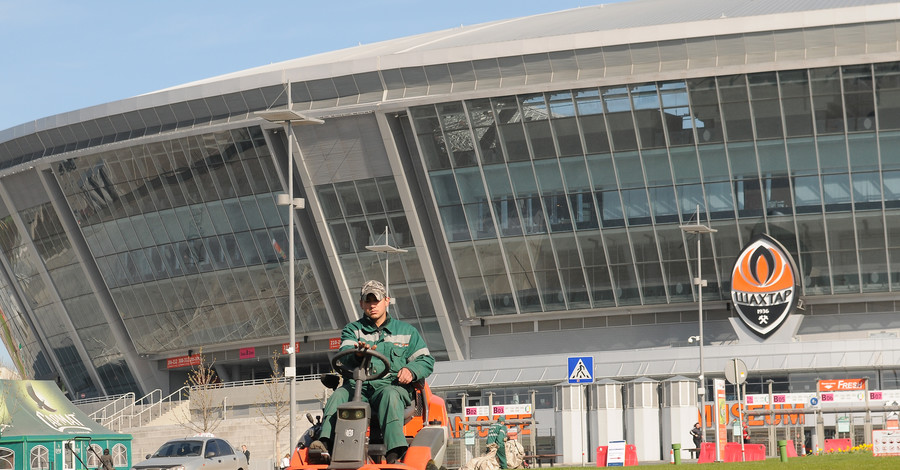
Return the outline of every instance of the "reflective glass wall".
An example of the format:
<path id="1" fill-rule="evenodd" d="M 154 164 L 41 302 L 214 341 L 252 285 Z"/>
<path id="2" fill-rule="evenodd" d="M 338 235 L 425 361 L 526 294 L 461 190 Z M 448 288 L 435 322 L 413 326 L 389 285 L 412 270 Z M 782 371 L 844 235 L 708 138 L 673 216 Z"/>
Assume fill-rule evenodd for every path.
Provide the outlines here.
<path id="1" fill-rule="evenodd" d="M 284 336 L 288 322 L 287 208 L 275 204 L 275 193 L 284 192 L 261 130 L 255 127 L 189 137 L 102 153 L 61 163 L 56 170 L 62 188 L 138 352 L 144 354 L 193 349 L 229 341 Z M 297 331 L 302 332 L 320 331 L 329 327 L 326 312 L 302 244 L 295 242 Z"/>
<path id="2" fill-rule="evenodd" d="M 410 110 L 419 146 L 469 313 L 476 316 L 695 301 L 690 280 L 696 268 L 696 239 L 683 234 L 677 225 L 701 220 L 719 231 L 701 243 L 702 270 L 709 283 L 703 298 L 726 300 L 731 267 L 742 246 L 756 233 L 768 233 L 781 241 L 796 258 L 803 280 L 803 296 L 888 291 L 900 288 L 900 263 L 888 263 L 897 258 L 900 196 L 897 145 L 900 138 L 900 63 L 890 63 L 738 75 L 567 90 L 419 106 Z"/>

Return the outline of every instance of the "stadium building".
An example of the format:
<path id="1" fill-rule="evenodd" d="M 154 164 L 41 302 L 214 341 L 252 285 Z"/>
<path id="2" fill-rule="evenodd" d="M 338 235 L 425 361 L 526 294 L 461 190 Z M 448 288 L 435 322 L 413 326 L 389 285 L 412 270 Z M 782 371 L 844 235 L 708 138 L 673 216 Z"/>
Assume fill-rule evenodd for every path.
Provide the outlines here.
<path id="1" fill-rule="evenodd" d="M 439 362 L 431 382 L 458 414 L 460 405 L 525 402 L 534 393 L 538 411 L 560 405 L 552 386 L 566 380 L 568 356 L 592 357 L 592 380 L 697 378 L 702 364 L 708 378 L 722 377 L 730 358 L 741 358 L 749 369 L 746 393 L 795 392 L 815 390 L 818 379 L 867 378 L 873 391 L 900 387 L 900 2 L 872 0 L 634 0 L 438 31 L 268 65 L 29 122 L 0 132 L 0 297 L 4 342 L 25 378 L 55 379 L 75 398 L 180 388 L 194 356 L 210 354 L 223 381 L 264 378 L 289 343 L 289 232 L 295 231 L 297 360 L 300 374 L 324 371 L 339 328 L 359 315 L 357 288 L 368 278 L 389 279 L 394 314 L 419 328 Z M 289 228 L 287 207 L 276 203 L 290 176 L 305 204 Z M 322 124 L 295 123 L 292 135 L 261 112 L 288 108 Z M 388 255 L 365 247 L 381 244 L 407 251 Z"/>

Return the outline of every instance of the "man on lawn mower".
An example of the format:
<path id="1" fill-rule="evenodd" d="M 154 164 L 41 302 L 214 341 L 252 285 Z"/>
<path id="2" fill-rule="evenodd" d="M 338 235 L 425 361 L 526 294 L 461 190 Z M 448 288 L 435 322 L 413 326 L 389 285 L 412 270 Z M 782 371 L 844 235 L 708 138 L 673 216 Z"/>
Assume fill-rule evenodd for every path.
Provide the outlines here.
<path id="1" fill-rule="evenodd" d="M 434 360 L 418 331 L 411 325 L 388 315 L 390 299 L 383 284 L 370 279 L 361 287 L 360 303 L 364 316 L 359 320 L 350 323 L 342 329 L 340 351 L 351 349 L 374 349 L 389 359 L 390 364 L 384 364 L 379 360 L 372 360 L 370 367 L 375 375 L 388 366 L 391 371 L 382 378 L 365 382 L 362 388 L 362 399 L 373 406 L 372 436 L 376 435 L 376 426 L 380 430 L 387 453 L 385 457 L 388 464 L 400 461 L 408 446 L 403 432 L 404 410 L 412 401 L 414 394 L 413 383 L 424 379 L 433 372 Z M 355 385 L 346 379 L 342 386 L 336 389 L 326 403 L 320 441 L 311 444 L 310 448 L 332 451 L 333 433 L 337 418 L 336 413 L 338 406 L 349 401 Z M 350 355 L 347 362 L 352 362 L 358 358 Z"/>

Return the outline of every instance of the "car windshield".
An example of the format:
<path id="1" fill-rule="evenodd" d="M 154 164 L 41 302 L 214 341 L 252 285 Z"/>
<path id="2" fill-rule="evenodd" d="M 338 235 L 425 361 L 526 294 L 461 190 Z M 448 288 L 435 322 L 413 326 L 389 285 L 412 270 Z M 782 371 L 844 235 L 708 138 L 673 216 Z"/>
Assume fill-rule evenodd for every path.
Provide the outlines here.
<path id="1" fill-rule="evenodd" d="M 163 444 L 151 458 L 167 457 L 200 456 L 201 454 L 203 444 L 202 441 L 197 441 L 191 440 L 187 441 L 181 440 L 183 441 L 173 441 Z"/>

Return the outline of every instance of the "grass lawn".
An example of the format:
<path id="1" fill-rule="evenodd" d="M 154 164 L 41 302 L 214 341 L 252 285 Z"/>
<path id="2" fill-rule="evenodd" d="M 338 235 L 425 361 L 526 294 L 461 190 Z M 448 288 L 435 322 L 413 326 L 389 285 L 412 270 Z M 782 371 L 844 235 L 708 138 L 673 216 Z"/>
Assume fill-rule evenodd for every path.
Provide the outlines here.
<path id="1" fill-rule="evenodd" d="M 774 470 L 778 469 L 793 470 L 801 469 L 818 470 L 824 469 L 831 470 L 842 470 L 847 469 L 858 470 L 881 469 L 900 469 L 900 457 L 875 457 L 869 452 L 856 452 L 858 453 L 835 454 L 789 458 L 787 463 L 783 463 L 777 458 L 772 458 L 762 461 L 726 463 L 711 463 L 701 464 L 682 462 L 681 466 L 693 469 L 738 470 Z M 642 465 L 660 467 L 664 465 L 671 467 L 669 463 L 664 464 Z M 583 468 L 585 467 L 569 467 L 569 469 Z M 565 470 L 565 468 L 554 467 L 558 470 Z"/>

